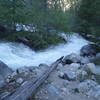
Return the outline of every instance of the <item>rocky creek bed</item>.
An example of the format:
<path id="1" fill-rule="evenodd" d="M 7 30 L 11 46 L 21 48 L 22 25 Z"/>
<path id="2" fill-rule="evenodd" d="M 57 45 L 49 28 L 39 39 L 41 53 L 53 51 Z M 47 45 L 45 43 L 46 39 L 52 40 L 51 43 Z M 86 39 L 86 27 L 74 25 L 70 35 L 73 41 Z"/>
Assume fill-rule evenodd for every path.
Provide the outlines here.
<path id="1" fill-rule="evenodd" d="M 49 76 L 47 80 L 45 80 L 44 84 L 40 86 L 36 93 L 32 98 L 32 100 L 36 99 L 37 100 L 100 100 L 100 62 L 100 54 L 99 52 L 94 55 L 94 52 L 96 51 L 90 50 L 90 52 L 85 52 L 87 51 L 83 49 L 81 49 L 81 55 L 82 53 L 84 54 L 80 56 L 80 55 L 73 53 L 64 57 L 61 63 L 58 64 L 57 69 L 53 71 L 51 75 Z M 1 61 L 0 62 L 0 100 L 4 100 L 4 98 L 12 94 L 16 91 L 16 89 L 22 86 L 26 83 L 32 79 L 36 79 L 37 77 L 42 75 L 50 66 L 49 66 L 45 64 L 41 64 L 38 66 L 32 66 L 28 67 L 20 68 L 14 71 Z M 98 63 L 96 62 L 95 64 L 95 61 L 98 61 Z M 85 53 L 85 57 L 84 55 Z"/>

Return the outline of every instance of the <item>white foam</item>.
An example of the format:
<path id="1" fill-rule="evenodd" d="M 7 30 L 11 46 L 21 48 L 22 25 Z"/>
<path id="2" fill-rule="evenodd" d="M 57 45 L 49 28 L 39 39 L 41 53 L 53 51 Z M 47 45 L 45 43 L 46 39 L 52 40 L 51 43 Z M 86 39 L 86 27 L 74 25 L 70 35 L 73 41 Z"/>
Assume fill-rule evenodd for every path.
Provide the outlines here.
<path id="1" fill-rule="evenodd" d="M 51 64 L 52 63 L 57 59 L 61 57 L 61 56 L 65 56 L 71 53 L 76 53 L 78 54 L 82 46 L 86 45 L 87 43 L 88 45 L 88 41 L 87 41 L 80 36 L 75 34 L 73 35 L 72 35 L 69 42 L 65 44 L 60 44 L 51 48 L 45 49 L 47 50 L 37 52 L 33 51 L 28 47 L 22 44 L 18 43 L 10 43 L 12 42 L 6 43 L 0 43 L 0 60 L 7 64 L 7 65 L 13 69 L 19 68 L 25 66 L 37 66 L 41 63 Z"/>

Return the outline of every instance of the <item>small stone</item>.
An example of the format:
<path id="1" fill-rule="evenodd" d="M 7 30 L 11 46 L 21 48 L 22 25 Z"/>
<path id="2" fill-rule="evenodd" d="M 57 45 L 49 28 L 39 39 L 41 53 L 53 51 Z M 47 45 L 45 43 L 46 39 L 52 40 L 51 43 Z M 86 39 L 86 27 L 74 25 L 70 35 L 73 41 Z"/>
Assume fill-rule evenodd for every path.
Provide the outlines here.
<path id="1" fill-rule="evenodd" d="M 62 72 L 60 72 L 59 75 L 60 78 L 64 78 L 64 73 Z"/>
<path id="2" fill-rule="evenodd" d="M 17 83 L 22 84 L 24 80 L 22 78 L 18 78 L 16 81 Z"/>
<path id="3" fill-rule="evenodd" d="M 76 80 L 76 76 L 74 72 L 70 71 L 66 71 L 65 73 L 64 71 L 64 78 L 70 81 L 72 81 Z"/>
<path id="4" fill-rule="evenodd" d="M 65 88 L 66 87 L 68 86 L 70 82 L 68 80 L 64 80 L 63 84 Z"/>
<path id="5" fill-rule="evenodd" d="M 86 64 L 83 69 L 89 73 L 95 74 L 96 72 L 96 68 L 94 64 L 92 63 L 88 63 L 90 64 Z"/>

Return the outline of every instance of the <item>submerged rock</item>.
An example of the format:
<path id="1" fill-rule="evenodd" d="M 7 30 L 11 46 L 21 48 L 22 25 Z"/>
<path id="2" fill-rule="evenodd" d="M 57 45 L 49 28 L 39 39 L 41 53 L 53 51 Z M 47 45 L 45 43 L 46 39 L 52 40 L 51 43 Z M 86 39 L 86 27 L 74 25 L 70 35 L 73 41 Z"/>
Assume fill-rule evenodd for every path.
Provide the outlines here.
<path id="1" fill-rule="evenodd" d="M 0 62 L 0 80 L 5 78 L 9 75 L 12 74 L 13 70 L 12 72 L 12 69 L 11 69 L 5 64 L 1 61 Z"/>

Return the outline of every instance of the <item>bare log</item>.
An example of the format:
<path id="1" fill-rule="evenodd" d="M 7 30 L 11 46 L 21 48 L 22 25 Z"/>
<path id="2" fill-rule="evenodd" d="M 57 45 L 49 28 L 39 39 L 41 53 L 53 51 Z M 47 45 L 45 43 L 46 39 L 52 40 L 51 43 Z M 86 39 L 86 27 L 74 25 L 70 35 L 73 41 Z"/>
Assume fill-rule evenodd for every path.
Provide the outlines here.
<path id="1" fill-rule="evenodd" d="M 45 72 L 44 73 L 44 74 L 34 80 L 34 79 L 29 81 L 29 82 L 25 84 L 16 90 L 11 96 L 7 97 L 4 99 L 1 100 L 25 100 L 29 99 L 32 95 L 32 94 L 36 92 L 36 90 L 48 77 L 54 69 L 57 69 L 55 68 L 59 65 L 58 64 L 62 62 L 63 57 L 62 57 L 59 59 L 51 65 L 49 69 Z"/>

